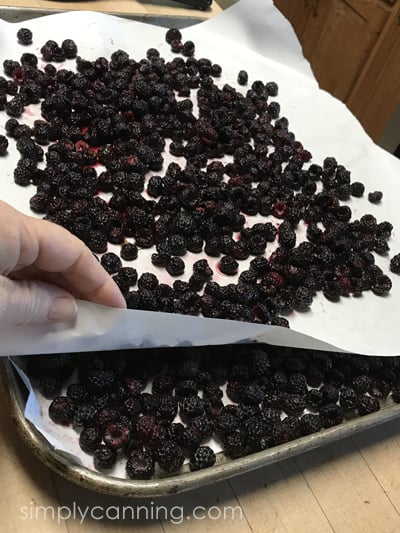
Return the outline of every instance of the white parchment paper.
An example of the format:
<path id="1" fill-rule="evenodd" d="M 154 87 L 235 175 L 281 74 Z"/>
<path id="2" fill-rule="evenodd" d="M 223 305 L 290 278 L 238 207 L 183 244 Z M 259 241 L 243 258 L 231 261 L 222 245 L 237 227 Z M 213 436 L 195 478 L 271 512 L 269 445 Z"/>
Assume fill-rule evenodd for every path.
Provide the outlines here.
<path id="1" fill-rule="evenodd" d="M 365 197 L 346 202 L 352 209 L 354 219 L 368 212 L 375 215 L 379 221 L 388 220 L 394 224 L 393 235 L 389 242 L 392 256 L 400 251 L 398 233 L 400 226 L 398 203 L 400 188 L 400 161 L 376 146 L 366 134 L 359 123 L 342 103 L 318 88 L 291 27 L 269 0 L 243 0 L 212 20 L 182 31 L 185 38 L 196 42 L 196 58 L 209 57 L 224 68 L 220 82 L 235 85 L 238 71 L 245 67 L 251 80 L 278 81 L 282 115 L 289 119 L 290 129 L 313 155 L 313 162 L 320 163 L 327 156 L 333 156 L 351 171 L 353 181 L 363 181 L 367 192 L 378 189 L 383 191 L 384 198 L 380 205 L 371 205 Z M 253 339 L 283 345 L 346 351 L 374 355 L 398 355 L 400 334 L 397 325 L 397 311 L 400 306 L 400 278 L 392 274 L 393 288 L 391 294 L 384 298 L 368 293 L 359 298 L 342 298 L 339 303 L 331 303 L 320 294 L 315 298 L 311 309 L 305 313 L 292 313 L 289 317 L 291 330 L 267 326 L 159 313 L 111 309 L 85 302 L 80 302 L 77 320 L 70 324 L 38 326 L 21 326 L 0 331 L 0 355 L 84 351 L 141 346 L 192 344 L 216 344 Z M 72 38 L 77 42 L 80 56 L 93 60 L 99 56 L 107 56 L 120 47 L 137 59 L 143 58 L 148 47 L 157 47 L 165 58 L 173 58 L 164 39 L 165 29 L 96 13 L 72 12 L 15 24 L 0 22 L 0 60 L 19 57 L 25 51 L 39 52 L 41 45 L 48 39 Z M 13 172 L 18 156 L 12 145 L 7 157 L 0 161 L 0 197 L 29 215 L 29 200 L 36 190 L 14 185 Z M 34 43 L 26 48 L 17 44 L 16 33 L 20 26 L 29 26 L 34 34 Z M 143 251 L 133 266 L 140 272 L 154 269 L 149 262 L 149 251 Z M 376 262 L 388 273 L 389 257 L 376 257 Z M 31 106 L 26 117 L 27 123 L 38 117 L 38 112 Z M 0 113 L 0 134 L 7 117 Z M 234 278 L 216 279 L 222 283 L 231 283 Z M 64 66 L 72 69 L 75 61 L 67 61 Z M 189 254 L 188 263 L 200 257 Z M 190 276 L 188 267 L 184 279 Z M 175 158 L 168 157 L 165 165 Z"/>
<path id="2" fill-rule="evenodd" d="M 39 391 L 34 381 L 33 382 L 25 372 L 26 362 L 26 358 L 22 357 L 15 357 L 10 359 L 16 371 L 21 378 L 28 390 L 28 397 L 25 406 L 24 415 L 44 437 L 54 449 L 68 454 L 71 462 L 85 467 L 94 471 L 93 458 L 93 454 L 86 453 L 82 451 L 79 445 L 79 440 L 80 428 L 75 429 L 71 426 L 64 426 L 53 422 L 48 415 L 48 410 L 51 403 L 51 400 L 45 398 Z M 107 474 L 115 477 L 126 478 L 126 457 L 122 452 L 118 452 L 117 460 L 115 465 Z M 210 438 L 202 444 L 211 447 L 215 453 L 222 451 L 222 447 L 220 442 L 214 438 Z M 65 384 L 62 394 L 66 394 L 66 389 L 69 384 L 77 382 L 77 372 L 75 372 Z M 226 405 L 232 403 L 226 394 L 226 390 L 224 385 L 222 402 Z M 144 392 L 151 393 L 151 382 L 145 388 Z M 173 422 L 183 422 L 178 413 Z M 186 457 L 185 464 L 189 461 Z"/>

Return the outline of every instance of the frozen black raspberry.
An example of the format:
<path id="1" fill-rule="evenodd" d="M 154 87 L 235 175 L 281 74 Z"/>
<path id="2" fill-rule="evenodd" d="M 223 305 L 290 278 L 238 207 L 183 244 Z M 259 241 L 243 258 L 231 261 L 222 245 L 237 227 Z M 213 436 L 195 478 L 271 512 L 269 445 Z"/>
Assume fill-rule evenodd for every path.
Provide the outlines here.
<path id="1" fill-rule="evenodd" d="M 58 46 L 56 42 L 52 40 L 48 40 L 41 48 L 40 51 L 45 61 L 52 61 L 54 58 L 53 52 Z"/>
<path id="2" fill-rule="evenodd" d="M 378 399 L 365 395 L 363 395 L 358 398 L 357 407 L 358 413 L 360 416 L 364 416 L 380 410 L 380 404 Z"/>
<path id="3" fill-rule="evenodd" d="M 94 403 L 86 402 L 88 403 L 77 404 L 75 410 L 73 421 L 74 427 L 79 427 L 83 426 L 86 427 L 93 423 L 95 419 L 98 410 Z"/>
<path id="4" fill-rule="evenodd" d="M 383 193 L 380 191 L 373 191 L 375 192 L 370 192 L 368 195 L 368 199 L 370 202 L 375 204 L 380 202 L 381 201 L 383 197 Z"/>
<path id="5" fill-rule="evenodd" d="M 62 382 L 58 377 L 45 375 L 40 378 L 39 387 L 43 395 L 47 398 L 52 398 L 57 395 L 61 392 Z"/>
<path id="6" fill-rule="evenodd" d="M 220 436 L 230 433 L 234 430 L 239 429 L 240 422 L 238 417 L 231 413 L 227 412 L 223 410 L 220 415 L 217 416 L 214 420 L 214 427 L 216 434 Z"/>
<path id="7" fill-rule="evenodd" d="M 270 358 L 267 353 L 267 352 L 260 348 L 253 348 L 250 352 L 251 369 L 257 379 L 258 378 L 269 375 L 271 371 L 271 362 Z"/>
<path id="8" fill-rule="evenodd" d="M 309 414 L 307 413 L 302 416 L 300 420 L 300 431 L 302 435 L 307 435 L 318 432 L 322 429 L 322 424 L 320 416 L 317 414 Z"/>
<path id="9" fill-rule="evenodd" d="M 130 429 L 124 424 L 120 422 L 115 422 L 108 425 L 105 430 L 103 437 L 104 443 L 110 448 L 117 450 L 124 448 L 127 443 L 129 439 L 130 433 Z"/>
<path id="10" fill-rule="evenodd" d="M 119 415 L 117 409 L 107 406 L 109 401 L 109 396 L 107 395 L 106 397 L 102 396 L 103 397 L 96 396 L 94 399 L 94 403 L 101 398 L 105 399 L 106 406 L 99 408 L 95 415 L 94 419 L 94 423 L 103 430 L 111 423 L 118 421 Z"/>
<path id="11" fill-rule="evenodd" d="M 28 45 L 32 43 L 33 35 L 31 30 L 27 28 L 20 28 L 17 33 L 17 38 L 20 43 L 26 45 Z"/>
<path id="12" fill-rule="evenodd" d="M 155 469 L 155 464 L 153 456 L 148 450 L 144 449 L 138 449 L 132 451 L 128 458 L 126 465 L 126 471 L 129 477 L 132 479 L 146 480 L 151 478 L 153 476 Z"/>
<path id="13" fill-rule="evenodd" d="M 206 281 L 211 279 L 213 275 L 213 271 L 209 265 L 207 260 L 206 259 L 202 259 L 197 261 L 193 264 L 193 272 L 198 275 L 200 276 Z"/>
<path id="14" fill-rule="evenodd" d="M 338 388 L 331 384 L 327 383 L 326 383 L 318 390 L 320 391 L 322 395 L 322 399 L 324 404 L 334 403 L 338 403 L 337 402 L 339 398 L 339 392 Z"/>
<path id="15" fill-rule="evenodd" d="M 390 263 L 390 269 L 393 273 L 400 274 L 400 254 L 397 254 L 391 258 Z"/>
<path id="16" fill-rule="evenodd" d="M 122 267 L 122 263 L 121 260 L 115 253 L 111 252 L 106 252 L 108 253 L 103 254 L 100 261 L 104 269 L 110 274 L 115 274 Z"/>
<path id="17" fill-rule="evenodd" d="M 392 287 L 392 283 L 390 279 L 387 275 L 378 275 L 372 284 L 372 290 L 376 295 L 383 296 L 389 293 Z"/>
<path id="18" fill-rule="evenodd" d="M 231 458 L 236 458 L 244 456 L 248 451 L 246 443 L 246 436 L 242 432 L 238 431 L 234 431 L 222 437 L 223 450 L 226 455 Z"/>
<path id="19" fill-rule="evenodd" d="M 51 403 L 48 410 L 50 418 L 56 423 L 64 425 L 68 425 L 72 423 L 75 409 L 75 407 L 71 399 L 66 396 L 57 396 Z"/>
<path id="20" fill-rule="evenodd" d="M 65 380 L 70 377 L 74 369 L 74 362 L 71 354 L 61 354 L 51 355 L 35 356 L 34 358 L 30 358 L 28 362 L 28 368 L 32 375 L 40 376 L 45 374 L 57 377 L 62 380 Z"/>
<path id="21" fill-rule="evenodd" d="M 266 83 L 265 88 L 267 92 L 268 96 L 270 96 L 274 97 L 278 95 L 278 84 L 275 82 L 271 81 L 271 82 Z"/>
<path id="22" fill-rule="evenodd" d="M 137 280 L 137 272 L 135 268 L 129 267 L 121 267 L 113 277 L 113 279 L 120 289 L 122 293 L 127 293 L 130 287 L 135 285 Z"/>
<path id="23" fill-rule="evenodd" d="M 370 384 L 370 378 L 366 375 L 358 375 L 360 376 L 356 376 L 352 381 L 351 384 L 355 391 L 360 394 L 363 394 L 367 392 Z"/>
<path id="24" fill-rule="evenodd" d="M 351 185 L 351 195 L 355 197 L 362 197 L 364 193 L 365 189 L 365 185 L 360 182 L 353 182 Z"/>
<path id="25" fill-rule="evenodd" d="M 300 311 L 304 311 L 308 310 L 311 305 L 313 301 L 313 296 L 312 292 L 308 289 L 304 287 L 299 287 L 294 294 L 294 306 L 296 310 Z"/>
<path id="26" fill-rule="evenodd" d="M 203 399 L 198 396 L 189 396 L 182 399 L 180 406 L 180 413 L 183 419 L 190 419 L 200 415 L 204 413 L 205 403 Z"/>
<path id="27" fill-rule="evenodd" d="M 146 290 L 153 290 L 157 289 L 159 283 L 157 278 L 155 274 L 146 272 L 141 275 L 138 279 L 137 284 L 139 289 L 141 290 L 145 289 Z"/>
<path id="28" fill-rule="evenodd" d="M 8 139 L 5 136 L 1 135 L 0 136 L 0 156 L 3 156 L 7 154 L 8 143 Z"/>
<path id="29" fill-rule="evenodd" d="M 396 385 L 392 388 L 391 395 L 391 396 L 394 402 L 399 403 L 400 403 L 400 385 Z"/>
<path id="30" fill-rule="evenodd" d="M 358 400 L 358 396 L 354 389 L 350 387 L 342 387 L 340 393 L 339 402 L 344 411 L 354 410 L 357 406 Z"/>
<path id="31" fill-rule="evenodd" d="M 80 383 L 71 383 L 67 388 L 66 395 L 76 404 L 81 404 L 85 402 L 88 398 L 88 392 L 85 386 Z"/>
<path id="32" fill-rule="evenodd" d="M 286 318 L 278 316 L 276 316 L 271 319 L 271 325 L 281 327 L 289 328 L 289 322 Z"/>
<path id="33" fill-rule="evenodd" d="M 190 460 L 190 467 L 191 471 L 195 471 L 213 466 L 216 461 L 216 456 L 214 451 L 210 447 L 206 446 L 201 446 L 191 455 Z"/>
<path id="34" fill-rule="evenodd" d="M 223 256 L 220 261 L 219 265 L 221 272 L 227 275 L 235 275 L 237 272 L 239 267 L 239 263 L 231 256 Z"/>
<path id="35" fill-rule="evenodd" d="M 174 256 L 169 259 L 169 260 L 166 266 L 166 269 L 169 274 L 174 277 L 179 276 L 183 274 L 185 269 L 185 263 L 180 257 Z"/>
<path id="36" fill-rule="evenodd" d="M 117 457 L 117 453 L 115 449 L 110 448 L 103 444 L 102 444 L 94 451 L 94 467 L 98 470 L 107 470 L 113 468 L 116 462 Z"/>
<path id="37" fill-rule="evenodd" d="M 308 390 L 306 377 L 300 372 L 295 372 L 290 375 L 288 380 L 287 387 L 288 392 L 296 394 L 300 394 L 302 395 L 306 394 Z"/>
<path id="38" fill-rule="evenodd" d="M 103 393 L 109 391 L 114 386 L 115 380 L 115 376 L 113 371 L 109 369 L 105 369 L 103 370 L 93 370 L 88 374 L 85 385 L 90 393 L 97 394 Z"/>
<path id="39" fill-rule="evenodd" d="M 83 429 L 82 430 L 79 436 L 79 443 L 80 447 L 84 452 L 89 453 L 93 453 L 100 446 L 102 439 L 102 433 L 99 428 L 92 426 Z"/>
<path id="40" fill-rule="evenodd" d="M 155 417 L 151 415 L 144 415 L 139 417 L 137 421 L 136 428 L 138 438 L 143 442 L 143 444 L 153 449 L 157 446 L 160 440 L 165 432 L 160 425 L 159 421 Z"/>
<path id="41" fill-rule="evenodd" d="M 176 443 L 170 440 L 162 440 L 156 450 L 156 460 L 158 461 L 160 468 L 170 473 L 174 472 L 180 469 L 184 461 L 184 454 L 182 448 Z"/>
<path id="42" fill-rule="evenodd" d="M 64 52 L 67 59 L 72 59 L 76 57 L 77 56 L 78 48 L 75 42 L 71 39 L 66 39 L 62 42 L 61 47 Z"/>
<path id="43" fill-rule="evenodd" d="M 343 421 L 343 409 L 337 404 L 330 403 L 321 407 L 320 412 L 321 421 L 324 428 L 328 428 L 333 426 L 338 425 Z"/>
<path id="44" fill-rule="evenodd" d="M 175 40 L 179 40 L 179 42 L 182 38 L 182 35 L 179 29 L 175 28 L 169 28 L 165 35 L 165 39 L 168 44 L 170 44 Z"/>
<path id="45" fill-rule="evenodd" d="M 121 253 L 120 251 L 121 258 L 127 261 L 132 261 L 138 258 L 138 249 L 136 245 L 132 243 L 123 243 L 121 247 Z"/>
<path id="46" fill-rule="evenodd" d="M 293 248 L 296 243 L 296 235 L 288 221 L 283 221 L 280 225 L 278 229 L 278 241 L 281 246 L 285 248 Z"/>
<path id="47" fill-rule="evenodd" d="M 182 52 L 183 55 L 189 57 L 193 56 L 195 52 L 195 44 L 192 42 L 194 41 L 187 41 L 183 43 Z"/>
<path id="48" fill-rule="evenodd" d="M 303 412 L 306 406 L 305 401 L 302 395 L 296 394 L 285 394 L 280 401 L 282 410 L 288 415 L 291 416 L 300 416 Z"/>
<path id="49" fill-rule="evenodd" d="M 181 52 L 183 47 L 182 43 L 180 39 L 175 39 L 170 42 L 171 47 L 171 51 L 175 53 L 179 53 Z"/>
<path id="50" fill-rule="evenodd" d="M 240 85 L 246 85 L 248 82 L 248 75 L 246 71 L 242 70 L 238 73 L 237 81 L 239 84 Z"/>
<path id="51" fill-rule="evenodd" d="M 191 419 L 190 426 L 198 431 L 203 441 L 211 438 L 214 429 L 213 422 L 204 414 L 199 416 L 198 416 Z"/>
<path id="52" fill-rule="evenodd" d="M 161 395 L 158 399 L 158 403 L 157 410 L 156 414 L 159 419 L 165 421 L 172 421 L 175 419 L 178 409 L 178 402 L 175 396 L 167 395 Z"/>
<path id="53" fill-rule="evenodd" d="M 15 97 L 8 101 L 6 105 L 6 112 L 9 116 L 14 117 L 20 117 L 22 114 L 24 110 L 24 102 L 19 96 L 15 96 Z"/>
<path id="54" fill-rule="evenodd" d="M 201 445 L 204 439 L 203 435 L 199 429 L 190 424 L 183 428 L 183 430 L 180 438 L 178 443 L 185 448 L 189 450 L 194 450 Z"/>
<path id="55" fill-rule="evenodd" d="M 372 379 L 369 386 L 368 391 L 369 395 L 380 400 L 385 399 L 389 394 L 391 390 L 391 384 L 381 379 Z"/>

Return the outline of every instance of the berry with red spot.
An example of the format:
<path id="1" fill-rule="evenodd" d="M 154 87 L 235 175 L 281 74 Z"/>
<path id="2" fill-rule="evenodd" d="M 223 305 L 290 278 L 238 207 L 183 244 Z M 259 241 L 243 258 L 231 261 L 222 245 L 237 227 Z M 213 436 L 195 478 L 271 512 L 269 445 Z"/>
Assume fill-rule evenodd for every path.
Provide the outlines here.
<path id="1" fill-rule="evenodd" d="M 50 417 L 55 423 L 64 425 L 68 425 L 72 423 L 75 410 L 75 406 L 71 399 L 66 396 L 58 396 L 53 400 L 49 406 L 48 412 Z"/>
<path id="2" fill-rule="evenodd" d="M 114 422 L 107 425 L 104 432 L 103 439 L 106 446 L 115 450 L 119 450 L 125 447 L 129 439 L 130 433 L 130 429 L 124 424 L 120 422 Z"/>
<path id="3" fill-rule="evenodd" d="M 126 471 L 128 475 L 131 479 L 146 480 L 150 479 L 153 475 L 155 470 L 155 464 L 154 459 L 152 454 L 149 450 L 145 449 L 134 449 L 130 454 L 127 461 L 126 466 Z"/>

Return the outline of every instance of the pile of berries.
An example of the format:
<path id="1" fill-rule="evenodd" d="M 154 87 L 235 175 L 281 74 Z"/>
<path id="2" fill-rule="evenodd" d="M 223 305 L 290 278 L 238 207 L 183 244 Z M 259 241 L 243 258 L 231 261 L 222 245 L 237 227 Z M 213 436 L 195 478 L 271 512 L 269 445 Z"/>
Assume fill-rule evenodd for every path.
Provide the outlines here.
<path id="1" fill-rule="evenodd" d="M 373 357 L 276 347 L 263 344 L 237 345 L 190 348 L 171 348 L 77 354 L 27 356 L 27 371 L 38 390 L 51 401 L 48 414 L 55 423 L 71 426 L 79 435 L 79 444 L 83 451 L 92 455 L 95 469 L 110 471 L 118 460 L 125 460 L 127 476 L 134 479 L 148 479 L 161 470 L 168 473 L 178 472 L 187 457 L 191 471 L 213 466 L 217 458 L 210 441 L 212 437 L 220 443 L 225 457 L 236 458 L 267 449 L 342 423 L 348 418 L 367 415 L 380 409 L 381 403 L 390 396 L 394 402 L 400 402 L 400 359 L 396 357 Z"/>
<path id="2" fill-rule="evenodd" d="M 134 59 L 125 50 L 116 50 L 111 56 L 88 60 L 78 55 L 78 47 L 70 38 L 62 42 L 48 41 L 41 48 L 42 59 L 48 62 L 42 71 L 34 54 L 25 52 L 18 61 L 6 59 L 3 64 L 5 77 L 0 77 L 0 108 L 10 116 L 5 125 L 7 136 L 14 139 L 20 158 L 14 172 L 15 183 L 21 186 L 33 185 L 37 188 L 29 203 L 32 210 L 77 235 L 96 254 L 106 254 L 109 243 L 120 246 L 121 259 L 140 263 L 140 251 L 152 248 L 153 274 L 123 265 L 119 256 L 109 251 L 102 264 L 112 274 L 131 309 L 179 313 L 284 326 L 290 325 L 284 315 L 309 309 L 318 291 L 331 301 L 371 291 L 382 297 L 390 292 L 393 282 L 375 262 L 375 254 L 388 255 L 392 224 L 366 214 L 355 220 L 350 206 L 341 202 L 364 195 L 364 184 L 351 181 L 350 172 L 333 157 L 326 157 L 321 164 L 310 163 L 311 155 L 296 138 L 275 99 L 279 89 L 275 82 L 253 81 L 244 95 L 233 85 L 220 83 L 222 67 L 206 58 L 195 59 L 195 47 L 192 41 L 183 41 L 181 31 L 172 28 L 165 34 L 173 52 L 183 54 L 167 61 L 156 48 L 147 49 L 146 58 Z M 34 121 L 32 128 L 18 120 L 30 104 L 40 104 L 42 118 Z M 189 254 L 204 254 L 188 273 L 184 257 Z M 50 61 L 61 61 L 76 57 L 73 69 L 57 68 Z M 18 32 L 19 43 L 29 44 L 33 35 L 25 28 Z M 164 268 L 172 280 L 169 284 L 160 283 L 155 274 Z M 247 71 L 240 70 L 237 80 L 239 87 L 249 84 Z M 400 273 L 400 254 L 391 257 L 390 269 Z M 374 203 L 381 202 L 382 192 L 370 191 L 367 198 Z M 0 155 L 7 154 L 8 138 L 0 136 Z M 221 273 L 236 282 L 224 285 L 216 281 Z M 164 166 L 165 150 L 179 160 Z M 307 227 L 306 241 L 300 242 L 297 230 Z M 213 270 L 204 257 L 220 258 Z M 107 201 L 98 193 L 108 193 Z M 249 259 L 250 267 L 241 266 Z"/>

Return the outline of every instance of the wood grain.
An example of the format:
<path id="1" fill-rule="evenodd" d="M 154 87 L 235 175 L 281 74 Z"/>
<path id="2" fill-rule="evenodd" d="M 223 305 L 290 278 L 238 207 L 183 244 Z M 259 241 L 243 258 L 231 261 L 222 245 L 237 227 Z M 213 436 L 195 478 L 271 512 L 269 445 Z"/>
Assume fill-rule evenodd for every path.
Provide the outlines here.
<path id="1" fill-rule="evenodd" d="M 54 508 L 61 504 L 54 490 L 52 473 L 37 460 L 18 437 L 13 423 L 4 407 L 4 401 L 1 401 L 2 407 L 0 411 L 0 470 L 1 474 L 0 493 L 0 532 L 20 532 L 24 530 L 34 533 L 50 533 L 54 531 L 54 522 L 51 515 L 51 509 L 47 513 L 47 519 L 44 509 L 50 506 Z M 65 524 L 60 524 L 59 532 L 67 531 Z M 3 384 L 0 385 L 0 398 L 4 398 Z"/>
<path id="2" fill-rule="evenodd" d="M 334 531 L 331 526 L 313 493 L 307 484 L 295 461 L 291 459 L 233 479 L 230 482 L 254 533 L 264 533 L 267 529 L 276 533 L 329 533 Z"/>
<path id="3" fill-rule="evenodd" d="M 331 0 L 317 3 L 309 16 L 300 36 L 305 57 L 310 61 L 314 73 L 321 87 L 343 101 L 345 101 L 362 70 L 368 55 L 376 43 L 377 36 L 383 27 L 388 16 L 388 9 L 377 1 L 355 0 Z"/>
<path id="4" fill-rule="evenodd" d="M 397 3 L 393 10 L 389 21 L 381 35 L 378 43 L 368 60 L 349 97 L 347 103 L 352 112 L 359 118 L 363 126 L 373 139 L 378 139 L 382 133 L 391 116 L 400 102 L 400 3 Z"/>
<path id="5" fill-rule="evenodd" d="M 298 457 L 296 461 L 308 485 L 320 504 L 334 531 L 364 533 L 368 531 L 378 531 L 382 533 L 392 533 L 400 528 L 400 518 L 398 513 L 369 466 L 350 438 L 332 445 Z"/>
<path id="6" fill-rule="evenodd" d="M 214 1 L 210 9 L 204 11 L 185 6 L 184 4 L 168 0 L 89 0 L 77 2 L 69 1 L 27 0 L 7 0 L 6 6 L 25 7 L 38 9 L 71 10 L 79 10 L 98 11 L 116 14 L 145 15 L 157 15 L 198 18 L 201 19 L 209 18 L 221 12 L 221 7 Z"/>
<path id="7" fill-rule="evenodd" d="M 390 423 L 384 427 L 385 431 L 384 436 L 378 427 L 366 433 L 362 433 L 352 438 L 364 460 L 368 465 L 376 479 L 382 487 L 387 497 L 400 514 L 400 430 L 399 423 L 396 421 Z"/>

